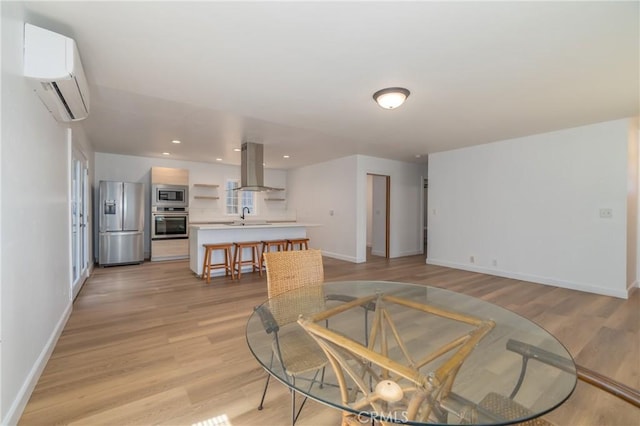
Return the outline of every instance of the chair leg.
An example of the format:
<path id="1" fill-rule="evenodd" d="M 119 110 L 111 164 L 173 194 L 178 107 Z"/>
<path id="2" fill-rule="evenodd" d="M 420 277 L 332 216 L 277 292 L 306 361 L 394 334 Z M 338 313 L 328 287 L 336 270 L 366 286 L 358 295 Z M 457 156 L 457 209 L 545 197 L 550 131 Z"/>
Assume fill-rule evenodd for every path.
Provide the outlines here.
<path id="1" fill-rule="evenodd" d="M 308 398 L 305 396 L 300 406 L 296 413 L 296 409 L 295 396 L 296 392 L 292 387 L 290 390 L 292 394 L 292 426 L 295 426 L 295 422 L 296 422 Z M 310 387 L 311 388 L 312 387 L 315 380 L 317 376 L 317 370 L 313 380 Z M 293 385 L 295 388 L 295 377 L 293 377 Z"/>
<path id="2" fill-rule="evenodd" d="M 290 389 L 290 390 L 292 397 L 292 404 L 291 402 L 292 410 L 291 414 L 292 416 L 292 426 L 294 426 L 297 419 L 296 413 L 295 402 L 295 395 L 296 393 L 294 389 Z"/>
<path id="3" fill-rule="evenodd" d="M 243 249 L 237 246 L 236 247 L 234 258 L 234 268 L 237 266 L 238 269 L 236 275 L 238 277 L 238 281 L 241 277 L 242 273 L 242 253 Z"/>
<path id="4" fill-rule="evenodd" d="M 263 408 L 263 403 L 265 398 L 269 383 L 271 375 L 272 374 L 267 373 L 267 378 L 261 400 L 259 405 L 258 410 L 262 410 Z"/>
<path id="5" fill-rule="evenodd" d="M 210 282 L 210 273 L 209 266 L 210 260 L 209 262 L 210 250 L 206 248 L 205 247 L 205 252 L 203 264 L 202 279 L 206 280 L 206 284 Z"/>
<path id="6" fill-rule="evenodd" d="M 305 396 L 299 408 L 296 411 L 296 396 L 295 398 L 296 391 L 294 390 L 295 386 L 295 377 L 293 375 L 291 383 L 292 387 L 289 389 L 291 393 L 291 402 L 292 406 L 291 410 L 292 426 L 294 426 L 308 398 Z M 271 375 L 272 374 L 267 374 L 267 378 L 261 399 L 258 410 L 262 410 Z M 309 392 L 316 381 L 319 371 L 318 369 L 315 373 L 313 378 L 309 387 Z M 321 379 L 323 383 L 324 377 L 325 369 L 323 366 Z M 271 356 L 270 366 L 273 362 L 273 353 Z M 320 386 L 322 388 L 322 382 Z"/>
<path id="7" fill-rule="evenodd" d="M 324 388 L 324 383 L 325 371 L 326 367 L 323 367 L 322 369 L 320 385 L 319 386 L 321 389 Z"/>
<path id="8" fill-rule="evenodd" d="M 228 270 L 225 271 L 225 277 L 227 273 L 228 271 L 231 275 L 231 279 L 234 280 L 235 278 L 233 261 L 232 260 L 232 255 L 231 250 L 233 249 L 229 248 L 231 249 L 225 249 L 226 261 L 228 265 L 229 265 Z"/>
<path id="9" fill-rule="evenodd" d="M 295 402 L 295 395 L 296 391 L 292 388 L 290 390 L 292 393 L 292 425 L 294 425 L 298 418 L 308 398 L 305 396 L 300 406 L 296 413 Z M 308 389 L 308 393 L 316 382 L 319 371 L 320 370 L 316 370 L 316 371 Z M 295 375 L 292 378 L 292 385 L 295 389 Z M 324 378 L 324 368 L 323 366 L 322 377 L 322 381 Z"/>
<path id="10" fill-rule="evenodd" d="M 266 394 L 268 388 L 269 382 L 271 375 L 270 373 L 267 373 L 267 379 L 265 385 L 265 386 L 258 410 L 262 410 L 263 408 L 263 404 Z M 273 364 L 273 360 L 274 356 L 272 352 L 270 362 L 270 369 Z"/>
<path id="11" fill-rule="evenodd" d="M 253 246 L 252 260 L 253 264 L 252 268 L 252 272 L 255 272 L 256 268 L 256 263 L 257 265 L 257 269 L 259 273 L 259 276 L 262 276 L 262 264 L 259 251 L 257 246 Z"/>

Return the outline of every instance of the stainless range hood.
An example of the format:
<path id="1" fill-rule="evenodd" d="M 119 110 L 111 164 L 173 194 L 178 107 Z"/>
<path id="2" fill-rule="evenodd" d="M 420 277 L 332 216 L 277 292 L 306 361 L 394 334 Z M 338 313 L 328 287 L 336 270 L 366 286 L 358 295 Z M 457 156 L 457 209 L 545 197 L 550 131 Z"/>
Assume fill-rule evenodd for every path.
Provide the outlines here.
<path id="1" fill-rule="evenodd" d="M 284 189 L 280 188 L 276 188 L 264 186 L 263 144 L 244 142 L 241 148 L 241 186 L 236 190 L 261 192 L 268 191 L 280 191 Z"/>

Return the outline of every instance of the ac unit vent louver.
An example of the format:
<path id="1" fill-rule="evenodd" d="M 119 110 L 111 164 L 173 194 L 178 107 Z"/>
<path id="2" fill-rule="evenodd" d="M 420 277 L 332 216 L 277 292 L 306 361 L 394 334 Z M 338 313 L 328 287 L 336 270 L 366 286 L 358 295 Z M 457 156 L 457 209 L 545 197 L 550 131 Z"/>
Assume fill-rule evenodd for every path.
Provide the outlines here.
<path id="1" fill-rule="evenodd" d="M 89 93 L 88 86 L 75 41 L 69 37 L 29 24 L 25 24 L 24 31 L 24 75 L 29 78 L 35 91 L 46 107 L 58 121 L 66 122 L 82 120 L 89 115 Z"/>

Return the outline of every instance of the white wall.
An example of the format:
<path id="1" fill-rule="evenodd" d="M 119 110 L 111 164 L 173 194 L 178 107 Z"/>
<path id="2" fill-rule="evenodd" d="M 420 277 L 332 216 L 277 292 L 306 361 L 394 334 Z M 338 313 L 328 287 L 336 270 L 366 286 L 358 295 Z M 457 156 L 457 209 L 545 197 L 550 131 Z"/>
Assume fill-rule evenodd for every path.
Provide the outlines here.
<path id="1" fill-rule="evenodd" d="M 429 251 L 427 263 L 482 272 L 626 298 L 627 179 L 628 119 L 585 126 L 429 155 Z M 599 216 L 602 208 L 612 209 L 613 217 L 607 220 Z"/>
<path id="2" fill-rule="evenodd" d="M 351 156 L 288 171 L 287 180 L 289 184 L 288 189 L 290 207 L 296 210 L 298 221 L 306 223 L 314 223 L 322 226 L 307 229 L 311 247 L 322 249 L 325 255 L 336 258 L 356 262 L 356 207 L 356 186 L 357 156 Z M 365 231 L 365 246 L 366 244 L 366 229 Z"/>
<path id="3" fill-rule="evenodd" d="M 225 179 L 240 179 L 240 166 L 194 162 L 157 158 L 130 156 L 102 153 L 95 153 L 94 197 L 98 197 L 97 190 L 100 180 L 112 180 L 144 183 L 146 193 L 145 210 L 145 253 L 148 258 L 150 252 L 151 180 L 151 167 L 167 167 L 185 169 L 189 170 L 190 195 L 189 210 L 191 222 L 223 221 L 236 219 L 238 215 L 228 216 L 225 212 L 224 187 Z M 270 193 L 256 193 L 256 213 L 253 219 L 285 220 L 296 220 L 295 211 L 289 210 L 287 201 L 264 201 L 265 197 L 287 198 L 287 191 Z M 287 188 L 287 175 L 285 171 L 274 169 L 265 169 L 264 176 L 265 185 L 274 187 Z M 193 183 L 217 184 L 221 186 L 216 189 L 193 188 Z M 193 198 L 196 194 L 220 196 L 220 200 L 202 200 Z"/>
<path id="4" fill-rule="evenodd" d="M 391 223 L 390 258 L 422 253 L 422 190 L 421 179 L 424 174 L 425 165 L 409 163 L 356 155 L 292 170 L 288 174 L 290 206 L 296 210 L 299 221 L 320 224 L 319 228 L 310 228 L 309 233 L 312 247 L 321 248 L 327 256 L 359 263 L 366 261 L 368 195 L 367 174 L 377 174 L 391 176 L 391 200 L 390 217 Z"/>
<path id="5" fill-rule="evenodd" d="M 72 307 L 70 283 L 69 168 L 67 126 L 55 121 L 22 77 L 24 8 L 20 2 L 2 2 L 1 38 L 2 42 L 2 116 L 1 177 L 1 278 L 0 285 L 1 315 L 1 391 L 0 408 L 2 424 L 15 424 L 18 419 L 67 319 Z M 77 146 L 86 152 L 91 149 L 77 124 L 73 131 L 78 130 Z"/>

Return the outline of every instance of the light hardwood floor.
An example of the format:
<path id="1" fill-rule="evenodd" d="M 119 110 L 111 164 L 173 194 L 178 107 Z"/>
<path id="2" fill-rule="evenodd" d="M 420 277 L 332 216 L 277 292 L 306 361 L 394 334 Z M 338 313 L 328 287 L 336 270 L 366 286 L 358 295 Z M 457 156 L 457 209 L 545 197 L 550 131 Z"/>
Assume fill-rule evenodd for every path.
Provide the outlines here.
<path id="1" fill-rule="evenodd" d="M 215 277 L 208 286 L 192 274 L 185 260 L 96 269 L 79 294 L 68 322 L 21 418 L 22 425 L 74 424 L 93 425 L 150 424 L 187 425 L 226 414 L 233 425 L 290 425 L 290 399 L 286 387 L 272 382 L 262 412 L 257 410 L 266 374 L 251 355 L 244 338 L 244 327 L 253 307 L 266 299 L 266 278 L 244 273 L 241 282 Z M 418 283 L 445 288 L 478 297 L 517 312 L 549 330 L 566 346 L 578 363 L 638 389 L 640 385 L 640 292 L 636 291 L 628 301 L 614 298 L 424 264 L 423 255 L 390 260 L 374 257 L 367 264 L 355 264 L 324 258 L 327 280 L 370 279 Z M 640 426 L 640 410 L 586 384 L 580 383 L 568 402 L 545 417 L 558 425 Z M 340 413 L 310 400 L 301 414 L 298 425 L 339 425 Z"/>

